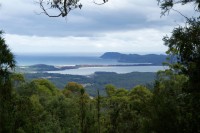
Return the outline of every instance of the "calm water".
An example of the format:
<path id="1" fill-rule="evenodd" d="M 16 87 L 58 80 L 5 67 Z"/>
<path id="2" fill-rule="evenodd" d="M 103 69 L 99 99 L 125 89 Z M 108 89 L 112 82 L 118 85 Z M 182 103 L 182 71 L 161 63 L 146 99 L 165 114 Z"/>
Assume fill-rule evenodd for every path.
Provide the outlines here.
<path id="1" fill-rule="evenodd" d="M 20 55 L 16 56 L 17 65 L 20 66 L 25 66 L 39 64 L 43 64 L 59 66 L 64 65 L 79 65 L 84 64 L 95 65 L 107 65 L 126 64 L 135 64 L 133 63 L 120 63 L 115 60 L 103 59 L 93 56 L 94 57 L 84 56 L 61 56 L 41 55 L 27 55 L 25 56 Z M 126 66 L 122 67 L 87 67 L 76 69 L 72 69 L 60 71 L 49 71 L 49 73 L 59 73 L 63 74 L 82 75 L 88 75 L 92 74 L 96 72 L 112 72 L 121 73 L 140 72 L 157 72 L 158 70 L 162 70 L 166 69 L 166 67 L 160 66 Z M 137 64 L 139 63 L 134 63 Z"/>
<path id="2" fill-rule="evenodd" d="M 126 67 L 88 67 L 76 69 L 72 69 L 60 71 L 49 71 L 49 73 L 58 73 L 63 74 L 80 75 L 90 75 L 95 73 L 96 72 L 111 72 L 122 73 L 139 72 L 157 72 L 158 70 L 162 70 L 166 69 L 166 67 L 160 66 L 130 66 Z"/>
<path id="3" fill-rule="evenodd" d="M 90 64 L 92 65 L 97 64 L 97 65 L 100 64 L 104 65 L 109 64 L 119 64 L 116 60 L 102 59 L 98 57 L 92 56 L 94 57 L 84 56 L 49 56 L 51 55 L 45 56 L 38 56 L 28 55 L 24 56 L 20 55 L 17 55 L 16 58 L 17 64 L 18 66 L 31 65 L 39 64 L 56 65 L 73 65 Z M 122 64 L 127 64 L 125 63 L 119 63 Z"/>

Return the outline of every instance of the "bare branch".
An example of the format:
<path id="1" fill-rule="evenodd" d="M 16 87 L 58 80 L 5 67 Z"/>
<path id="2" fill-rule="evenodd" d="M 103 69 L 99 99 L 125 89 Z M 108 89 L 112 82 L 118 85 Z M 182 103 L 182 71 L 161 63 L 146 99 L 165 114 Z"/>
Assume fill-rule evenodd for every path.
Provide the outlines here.
<path id="1" fill-rule="evenodd" d="M 190 21 L 190 19 L 184 15 L 179 11 L 172 8 L 171 7 L 172 10 L 178 13 L 182 16 L 187 20 Z"/>
<path id="2" fill-rule="evenodd" d="M 62 15 L 62 13 L 61 13 L 57 15 L 49 15 L 47 11 L 48 10 L 44 8 L 43 4 L 44 4 L 43 0 L 40 0 L 39 2 L 40 6 L 43 11 L 44 12 L 40 12 L 43 13 L 49 17 L 58 17 Z M 50 8 L 49 7 L 49 9 L 50 9 Z"/>
<path id="3" fill-rule="evenodd" d="M 49 17 L 58 17 L 62 16 L 63 17 L 67 16 L 70 11 L 77 8 L 81 9 L 82 8 L 82 4 L 78 2 L 81 0 L 37 0 L 40 1 L 36 3 L 39 3 L 40 7 L 40 8 L 44 11 L 39 14 L 44 14 L 48 16 Z M 52 14 L 48 11 L 46 11 L 50 9 L 53 10 L 57 10 L 59 13 L 56 15 L 50 15 Z M 97 3 L 93 0 L 94 3 L 98 5 L 101 5 L 107 2 L 109 1 L 107 0 L 103 0 L 103 3 Z"/>

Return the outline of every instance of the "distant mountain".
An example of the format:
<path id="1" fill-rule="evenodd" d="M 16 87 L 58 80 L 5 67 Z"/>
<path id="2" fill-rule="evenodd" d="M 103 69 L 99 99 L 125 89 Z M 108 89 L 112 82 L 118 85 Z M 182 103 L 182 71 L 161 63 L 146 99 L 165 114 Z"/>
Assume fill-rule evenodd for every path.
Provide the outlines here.
<path id="1" fill-rule="evenodd" d="M 118 62 L 131 63 L 152 63 L 152 65 L 162 65 L 162 63 L 166 61 L 166 59 L 167 55 L 165 55 L 159 54 L 161 55 L 153 54 L 140 55 L 136 54 L 123 54 L 116 52 L 107 52 L 103 54 L 100 58 L 105 59 L 114 59 L 118 61 Z"/>
<path id="2" fill-rule="evenodd" d="M 105 59 L 114 59 L 118 60 L 123 56 L 126 54 L 122 54 L 117 52 L 107 52 L 103 54 L 100 58 Z"/>

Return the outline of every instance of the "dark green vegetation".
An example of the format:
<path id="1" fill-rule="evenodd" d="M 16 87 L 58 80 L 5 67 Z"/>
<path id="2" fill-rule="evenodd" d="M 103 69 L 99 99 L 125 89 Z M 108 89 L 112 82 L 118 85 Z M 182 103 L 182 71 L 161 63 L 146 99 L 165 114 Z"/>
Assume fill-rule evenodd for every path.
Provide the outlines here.
<path id="1" fill-rule="evenodd" d="M 118 88 L 123 88 L 130 89 L 138 85 L 143 85 L 147 86 L 152 87 L 156 76 L 156 73 L 146 72 L 134 72 L 126 74 L 119 74 L 111 72 L 96 72 L 94 75 L 88 76 L 71 75 L 44 73 L 28 73 L 24 74 L 26 80 L 31 81 L 31 80 L 40 78 L 47 79 L 53 83 L 57 88 L 63 89 L 68 82 L 76 82 L 83 85 L 85 88 L 88 94 L 94 96 L 98 94 L 96 92 L 98 88 L 100 90 L 100 94 L 105 95 L 105 89 L 104 89 L 107 84 L 112 84 L 116 86 Z"/>
<path id="2" fill-rule="evenodd" d="M 14 68 L 15 63 L 12 55 L 0 33 L 0 93 L 0 132 L 3 133 L 86 133 L 160 133 L 200 133 L 200 90 L 200 71 L 199 67 L 200 55 L 200 25 L 199 18 L 187 19 L 187 25 L 176 28 L 172 31 L 171 37 L 164 37 L 165 45 L 169 47 L 167 52 L 171 58 L 171 62 L 169 65 L 169 70 L 158 72 L 152 91 L 143 86 L 137 86 L 132 89 L 128 90 L 121 88 L 117 88 L 111 85 L 105 87 L 107 96 L 100 96 L 98 91 L 96 92 L 97 96 L 93 99 L 85 92 L 85 88 L 81 85 L 74 82 L 70 82 L 65 86 L 63 90 L 58 89 L 49 81 L 45 79 L 36 79 L 26 83 L 21 74 L 9 73 Z M 163 0 L 161 4 L 163 9 L 169 10 L 173 5 L 174 0 Z M 190 0 L 192 1 L 181 0 L 174 3 L 179 2 L 185 4 L 189 2 L 196 2 L 199 12 L 199 1 Z M 173 62 L 173 57 L 177 58 L 177 62 Z"/>
<path id="3" fill-rule="evenodd" d="M 150 65 L 162 65 L 162 63 L 166 61 L 166 57 L 167 57 L 166 55 L 162 55 L 150 54 L 145 55 L 131 54 L 123 54 L 116 52 L 106 52 L 108 53 L 104 53 L 101 57 L 101 58 L 106 59 L 114 59 L 118 61 L 118 62 L 133 63 L 153 63 Z"/>
<path id="4" fill-rule="evenodd" d="M 174 132 L 179 133 L 200 133 L 199 124 L 199 95 L 197 88 L 193 89 L 192 83 L 194 82 L 192 76 L 187 74 L 176 66 L 188 67 L 181 61 L 175 64 L 170 64 L 170 69 L 165 71 L 157 72 L 156 82 L 155 82 L 152 89 L 140 85 L 128 90 L 122 88 L 118 88 L 112 85 L 107 85 L 105 88 L 106 96 L 99 95 L 99 90 L 96 87 L 96 95 L 93 99 L 87 94 L 86 90 L 82 85 L 75 82 L 69 82 L 65 85 L 63 90 L 61 90 L 56 87 L 47 79 L 34 79 L 26 82 L 22 74 L 11 73 L 5 69 L 5 75 L 1 74 L 1 88 L 1 95 L 0 99 L 1 103 L 0 110 L 0 132 L 3 133 L 71 133 L 92 133 L 96 132 L 101 133 L 154 133 L 170 133 Z M 93 78 L 99 82 L 103 80 L 107 73 L 95 73 L 102 76 Z M 11 59 L 6 57 L 6 61 L 1 65 L 11 62 L 14 62 L 13 55 Z M 111 79 L 118 76 L 114 72 L 112 77 L 107 78 Z M 75 75 L 73 78 L 79 80 L 84 78 L 80 76 L 78 79 Z M 8 65 L 8 68 L 12 69 L 14 65 Z M 7 47 L 6 49 L 1 49 L 2 51 L 9 51 Z M 128 75 L 126 75 L 125 79 L 129 79 Z M 169 48 L 170 55 L 172 51 Z M 10 51 L 8 55 L 12 55 Z M 120 77 L 117 81 L 121 81 Z M 51 75 L 48 76 L 50 79 Z"/>

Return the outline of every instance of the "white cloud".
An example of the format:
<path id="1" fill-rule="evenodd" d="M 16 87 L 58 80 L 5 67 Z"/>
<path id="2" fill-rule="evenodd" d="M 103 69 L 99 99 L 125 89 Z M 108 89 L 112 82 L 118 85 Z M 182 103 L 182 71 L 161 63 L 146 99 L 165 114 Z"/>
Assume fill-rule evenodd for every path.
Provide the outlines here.
<path id="1" fill-rule="evenodd" d="M 137 30 L 122 32 L 113 32 L 102 34 L 102 36 L 96 37 L 76 37 L 72 36 L 64 37 L 50 37 L 28 36 L 24 36 L 9 34 L 6 35 L 6 39 L 9 45 L 13 52 L 18 53 L 61 53 L 82 52 L 101 52 L 114 51 L 134 53 L 141 53 L 145 52 L 148 53 L 155 52 L 153 53 L 160 52 L 165 52 L 167 47 L 163 46 L 162 37 L 166 34 L 161 31 L 153 29 L 139 29 L 141 30 Z"/>

